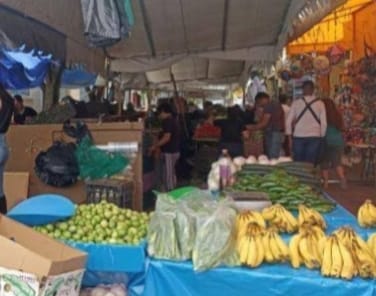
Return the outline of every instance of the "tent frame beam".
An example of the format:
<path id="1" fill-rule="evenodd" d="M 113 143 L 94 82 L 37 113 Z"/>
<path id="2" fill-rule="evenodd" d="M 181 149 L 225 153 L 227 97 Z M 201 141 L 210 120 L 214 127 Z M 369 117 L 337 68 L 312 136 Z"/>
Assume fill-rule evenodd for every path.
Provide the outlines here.
<path id="1" fill-rule="evenodd" d="M 228 17 L 229 5 L 229 0 L 225 0 L 224 2 L 224 6 L 223 21 L 222 32 L 221 47 L 222 51 L 224 51 L 226 50 L 227 38 Z"/>
<path id="2" fill-rule="evenodd" d="M 151 52 L 152 57 L 156 57 L 156 52 L 155 45 L 152 32 L 151 27 L 150 21 L 148 16 L 146 6 L 144 0 L 139 0 L 141 13 L 142 15 L 144 26 L 147 37 L 149 48 Z"/>

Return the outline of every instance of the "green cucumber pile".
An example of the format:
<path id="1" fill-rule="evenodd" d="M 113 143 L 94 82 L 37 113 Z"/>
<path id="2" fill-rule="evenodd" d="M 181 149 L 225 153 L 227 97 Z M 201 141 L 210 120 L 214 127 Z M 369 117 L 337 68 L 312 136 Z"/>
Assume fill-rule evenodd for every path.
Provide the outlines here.
<path id="1" fill-rule="evenodd" d="M 284 170 L 290 175 L 298 178 L 301 183 L 305 184 L 310 186 L 316 190 L 321 190 L 321 180 L 320 171 L 314 168 L 313 164 L 298 162 L 286 162 L 284 163 L 280 163 L 274 166 L 262 165 L 258 164 L 244 165 L 239 175 L 246 174 L 255 174 L 263 176 L 272 173 L 277 170 Z"/>
<path id="2" fill-rule="evenodd" d="M 248 173 L 243 171 L 238 175 L 235 183 L 232 187 L 232 190 L 246 192 L 263 192 L 268 194 L 272 203 L 278 203 L 282 205 L 287 209 L 291 211 L 295 211 L 298 210 L 298 205 L 303 204 L 320 212 L 324 213 L 332 211 L 335 207 L 335 203 L 325 198 L 319 191 L 315 190 L 311 186 L 301 182 L 298 177 L 290 175 L 287 171 L 279 169 L 274 169 L 274 172 L 263 175 Z"/>

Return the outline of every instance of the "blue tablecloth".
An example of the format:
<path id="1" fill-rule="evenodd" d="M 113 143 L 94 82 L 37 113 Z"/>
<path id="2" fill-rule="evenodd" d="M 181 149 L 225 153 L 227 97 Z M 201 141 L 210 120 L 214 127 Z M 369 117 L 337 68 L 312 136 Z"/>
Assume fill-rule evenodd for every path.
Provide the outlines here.
<path id="1" fill-rule="evenodd" d="M 175 262 L 150 259 L 145 279 L 145 285 L 143 293 L 137 295 L 148 296 L 197 296 L 215 296 L 272 296 L 284 295 L 295 296 L 310 296 L 319 295 L 342 296 L 376 296 L 376 280 L 365 280 L 358 278 L 348 281 L 323 277 L 318 270 L 309 270 L 303 267 L 297 270 L 292 268 L 289 264 L 278 264 L 274 265 L 264 264 L 256 269 L 240 268 L 218 268 L 205 272 L 199 273 L 193 272 L 192 262 Z M 337 206 L 336 210 L 324 216 L 328 225 L 327 234 L 342 226 L 348 225 L 355 229 L 362 237 L 366 238 L 372 230 L 363 229 L 358 226 L 356 218 L 341 206 Z"/>

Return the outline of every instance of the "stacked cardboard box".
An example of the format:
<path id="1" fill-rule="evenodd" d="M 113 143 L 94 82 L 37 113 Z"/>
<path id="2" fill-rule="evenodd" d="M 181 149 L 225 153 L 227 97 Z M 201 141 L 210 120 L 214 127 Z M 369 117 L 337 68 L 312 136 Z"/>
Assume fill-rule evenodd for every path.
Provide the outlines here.
<path id="1" fill-rule="evenodd" d="M 44 235 L 36 232 L 32 229 L 16 222 L 0 214 L 0 296 L 78 296 L 86 263 L 86 254 L 67 246 Z"/>

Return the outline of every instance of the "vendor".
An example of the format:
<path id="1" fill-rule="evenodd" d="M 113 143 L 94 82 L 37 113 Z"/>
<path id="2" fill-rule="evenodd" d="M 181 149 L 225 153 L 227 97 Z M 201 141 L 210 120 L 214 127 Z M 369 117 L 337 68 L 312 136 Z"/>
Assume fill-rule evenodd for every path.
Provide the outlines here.
<path id="1" fill-rule="evenodd" d="M 27 106 L 24 106 L 24 102 L 22 96 L 18 95 L 14 95 L 14 104 L 15 108 L 14 115 L 14 123 L 17 124 L 25 124 L 26 121 L 32 118 L 37 116 L 37 112 L 32 108 Z"/>
<path id="2" fill-rule="evenodd" d="M 260 130 L 264 131 L 266 153 L 269 159 L 278 159 L 280 156 L 283 140 L 284 139 L 285 121 L 284 111 L 280 102 L 272 101 L 267 93 L 261 92 L 256 95 L 255 99 L 257 105 L 262 106 L 264 111 L 261 120 L 255 125 L 250 125 L 246 127 L 251 131 Z"/>
<path id="3" fill-rule="evenodd" d="M 229 107 L 227 110 L 227 118 L 225 119 L 217 120 L 213 123 L 220 128 L 221 132 L 218 150 L 220 156 L 223 149 L 226 149 L 229 153 L 231 157 L 243 156 L 243 148 L 242 135 L 246 128 L 244 123 L 242 114 L 240 114 L 238 109 L 234 107 Z"/>
<path id="4" fill-rule="evenodd" d="M 7 205 L 4 190 L 3 183 L 3 179 L 5 167 L 6 162 L 8 158 L 8 150 L 5 139 L 5 135 L 10 125 L 14 109 L 14 103 L 13 98 L 9 95 L 0 83 L 0 214 L 6 214 L 7 210 Z"/>
<path id="5" fill-rule="evenodd" d="M 161 150 L 162 174 L 162 178 L 164 190 L 169 191 L 173 190 L 177 186 L 176 168 L 175 170 L 176 164 L 180 156 L 180 138 L 179 125 L 177 120 L 173 114 L 173 110 L 172 106 L 168 103 L 163 103 L 157 107 L 157 113 L 159 117 L 162 122 L 162 130 L 158 141 L 150 149 L 151 153 Z"/>

